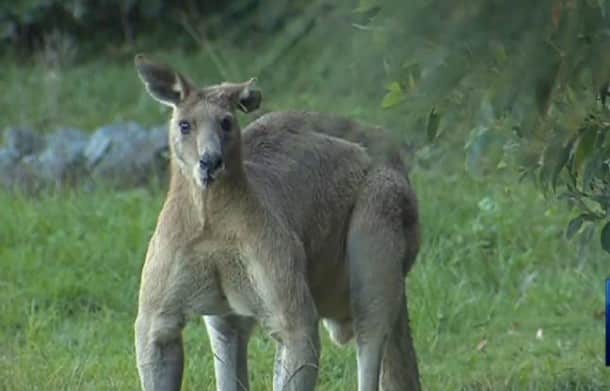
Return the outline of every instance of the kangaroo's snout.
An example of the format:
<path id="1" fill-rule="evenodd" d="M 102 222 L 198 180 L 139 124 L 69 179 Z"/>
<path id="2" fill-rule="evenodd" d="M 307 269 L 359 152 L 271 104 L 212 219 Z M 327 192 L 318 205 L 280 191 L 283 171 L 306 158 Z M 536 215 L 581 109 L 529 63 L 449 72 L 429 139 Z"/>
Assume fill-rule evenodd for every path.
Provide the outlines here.
<path id="1" fill-rule="evenodd" d="M 201 176 L 202 183 L 206 186 L 212 183 L 215 178 L 215 174 L 216 174 L 224 167 L 223 161 L 222 154 L 219 153 L 205 152 L 199 161 L 199 165 Z"/>
<path id="2" fill-rule="evenodd" d="M 218 153 L 211 153 L 205 152 L 199 162 L 201 168 L 209 171 L 213 173 L 215 171 L 222 166 L 223 162 L 222 155 Z"/>

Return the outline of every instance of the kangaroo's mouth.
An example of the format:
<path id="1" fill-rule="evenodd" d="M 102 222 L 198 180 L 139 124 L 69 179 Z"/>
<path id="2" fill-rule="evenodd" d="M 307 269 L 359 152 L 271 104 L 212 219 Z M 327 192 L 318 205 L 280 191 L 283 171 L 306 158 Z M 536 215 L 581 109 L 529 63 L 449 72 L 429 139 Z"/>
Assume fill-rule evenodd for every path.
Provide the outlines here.
<path id="1" fill-rule="evenodd" d="M 208 187 L 213 183 L 215 179 L 214 176 L 213 176 L 208 173 L 206 173 L 201 175 L 201 181 L 204 186 L 204 187 Z"/>
<path id="2" fill-rule="evenodd" d="M 213 171 L 208 169 L 202 169 L 197 165 L 194 169 L 194 174 L 195 180 L 198 185 L 204 189 L 208 188 L 223 174 L 224 170 L 224 165 L 220 166 Z"/>

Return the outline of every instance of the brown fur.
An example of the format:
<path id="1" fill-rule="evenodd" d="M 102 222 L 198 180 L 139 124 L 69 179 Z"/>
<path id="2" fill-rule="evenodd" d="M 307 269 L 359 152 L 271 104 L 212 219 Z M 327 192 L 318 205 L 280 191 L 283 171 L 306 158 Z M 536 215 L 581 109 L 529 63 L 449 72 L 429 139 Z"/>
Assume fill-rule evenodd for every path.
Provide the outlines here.
<path id="1" fill-rule="evenodd" d="M 137 56 L 136 67 L 149 92 L 160 101 L 174 107 L 169 133 L 172 158 L 170 188 L 150 243 L 142 275 L 136 331 L 136 351 L 144 390 L 179 390 L 182 373 L 181 330 L 189 317 L 204 315 L 215 355 L 218 390 L 248 389 L 246 345 L 254 322 L 260 323 L 278 342 L 274 390 L 314 390 L 319 354 L 318 320 L 322 319 L 336 341 L 344 344 L 355 335 L 358 345 L 359 391 L 388 390 L 419 389 L 417 366 L 408 326 L 404 279 L 419 249 L 419 228 L 415 196 L 405 176 L 389 166 L 375 164 L 361 146 L 323 134 L 324 121 L 314 113 L 273 113 L 263 116 L 241 131 L 235 119 L 235 108 L 248 112 L 257 108 L 261 98 L 252 81 L 239 84 L 227 84 L 199 89 L 167 67 Z M 223 168 L 212 173 L 202 168 L 203 156 L 221 153 Z M 180 134 L 179 121 L 190 121 L 194 129 L 187 135 Z M 234 123 L 231 132 L 225 132 L 217 125 L 227 117 Z M 205 175 L 214 181 L 206 185 Z"/>

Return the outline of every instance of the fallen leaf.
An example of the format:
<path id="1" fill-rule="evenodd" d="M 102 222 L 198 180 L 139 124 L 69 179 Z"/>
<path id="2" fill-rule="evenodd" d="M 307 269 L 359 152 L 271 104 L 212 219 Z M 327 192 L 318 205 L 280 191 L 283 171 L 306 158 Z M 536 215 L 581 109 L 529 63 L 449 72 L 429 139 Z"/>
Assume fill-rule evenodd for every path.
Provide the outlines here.
<path id="1" fill-rule="evenodd" d="M 602 310 L 596 311 L 594 312 L 593 316 L 595 320 L 602 320 L 604 319 L 606 314 L 605 309 L 600 309 Z"/>
<path id="2" fill-rule="evenodd" d="M 477 351 L 481 351 L 486 347 L 488 342 L 487 339 L 484 339 L 480 341 L 476 348 Z"/>

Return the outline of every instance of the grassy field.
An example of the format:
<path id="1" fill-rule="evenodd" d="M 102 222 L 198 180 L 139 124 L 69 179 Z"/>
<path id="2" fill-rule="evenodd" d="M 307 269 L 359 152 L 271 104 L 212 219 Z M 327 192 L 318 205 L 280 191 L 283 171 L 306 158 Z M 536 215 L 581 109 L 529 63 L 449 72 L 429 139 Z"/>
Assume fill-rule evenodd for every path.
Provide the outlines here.
<path id="1" fill-rule="evenodd" d="M 415 167 L 412 175 L 420 200 L 425 242 L 418 261 L 408 280 L 412 325 L 426 390 L 604 390 L 610 387 L 610 375 L 603 362 L 604 346 L 603 298 L 605 278 L 610 276 L 609 258 L 594 246 L 586 250 L 562 238 L 570 213 L 560 202 L 545 199 L 528 183 L 517 184 L 512 176 L 496 175 L 474 180 L 459 165 L 446 163 L 427 168 Z M 32 198 L 0 191 L 0 390 L 128 390 L 138 388 L 132 340 L 138 282 L 146 246 L 163 199 L 163 188 L 122 191 L 100 190 L 93 192 L 78 190 Z M 116 120 L 136 120 L 151 126 L 162 121 L 165 115 L 143 92 L 128 61 L 91 62 L 54 74 L 40 65 L 18 66 L 5 59 L 3 63 L 0 127 L 25 123 L 47 132 L 60 125 L 78 126 L 88 130 Z M 332 94 L 318 91 L 325 80 L 315 73 L 309 76 L 316 81 L 306 86 L 302 76 L 292 85 L 281 84 L 288 75 L 272 74 L 259 82 L 267 93 L 267 108 L 324 109 L 388 125 L 399 122 L 400 113 L 383 114 L 376 101 L 364 107 L 358 94 L 339 100 Z M 193 321 L 184 331 L 187 357 L 184 385 L 186 390 L 214 390 L 212 358 L 201 321 Z M 354 348 L 338 349 L 324 336 L 319 390 L 355 390 L 356 372 Z M 261 332 L 251 342 L 250 357 L 252 390 L 269 390 L 272 378 L 273 342 Z M 164 54 L 203 82 L 220 80 L 220 72 L 202 57 L 186 57 Z M 235 78 L 247 78 L 252 70 L 244 68 Z M 405 138 L 419 138 L 417 133 L 405 133 Z"/>

